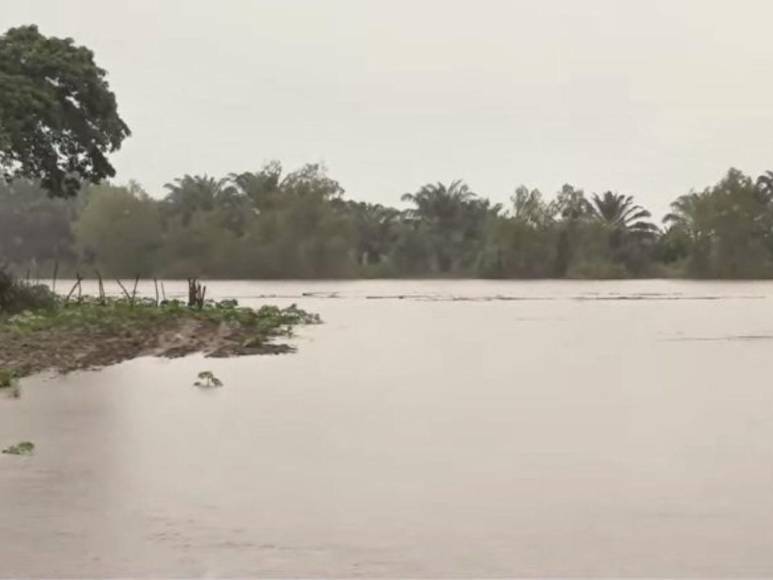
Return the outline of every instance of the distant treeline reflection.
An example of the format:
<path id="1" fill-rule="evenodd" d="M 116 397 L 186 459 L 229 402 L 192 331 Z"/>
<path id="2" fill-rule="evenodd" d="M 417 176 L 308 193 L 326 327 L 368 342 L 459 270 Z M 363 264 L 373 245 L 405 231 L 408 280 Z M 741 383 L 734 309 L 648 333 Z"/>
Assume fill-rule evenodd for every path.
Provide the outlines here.
<path id="1" fill-rule="evenodd" d="M 404 277 L 444 276 L 510 278 L 614 278 L 664 276 L 743 278 L 773 276 L 773 172 L 754 179 L 732 168 L 717 185 L 680 196 L 659 227 L 633 197 L 616 193 L 588 194 L 569 184 L 548 200 L 537 190 L 518 186 L 506 208 L 476 194 L 463 182 L 429 184 L 403 197 L 409 208 L 403 210 L 345 199 L 343 187 L 318 165 L 310 164 L 285 175 L 279 162 L 271 162 L 258 171 L 230 175 L 222 179 L 186 175 L 167 185 L 164 198 L 155 200 L 134 183 L 124 186 L 105 184 L 88 187 L 74 200 L 51 199 L 31 181 L 0 182 L 0 259 L 19 272 L 45 277 L 57 261 L 60 275 L 99 271 L 113 276 L 153 275 L 161 277 L 282 278 Z"/>

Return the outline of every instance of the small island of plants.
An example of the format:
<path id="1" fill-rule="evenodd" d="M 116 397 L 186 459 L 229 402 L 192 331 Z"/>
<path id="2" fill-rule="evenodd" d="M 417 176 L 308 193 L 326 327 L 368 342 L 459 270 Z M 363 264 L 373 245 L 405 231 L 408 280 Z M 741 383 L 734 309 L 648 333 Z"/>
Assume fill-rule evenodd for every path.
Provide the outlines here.
<path id="1" fill-rule="evenodd" d="M 290 336 L 297 325 L 320 323 L 320 318 L 293 305 L 286 308 L 266 305 L 256 309 L 239 306 L 235 300 L 205 300 L 202 287 L 192 279 L 189 302 L 140 298 L 134 293 L 118 298 L 107 296 L 102 292 L 96 297 L 81 295 L 64 297 L 56 295 L 43 285 L 32 285 L 14 278 L 0 269 L 0 383 L 10 386 L 14 379 L 45 370 L 64 372 L 106 366 L 141 356 L 178 357 L 200 352 L 211 358 L 259 354 L 280 354 L 294 351 L 290 345 L 277 342 L 277 338 Z"/>

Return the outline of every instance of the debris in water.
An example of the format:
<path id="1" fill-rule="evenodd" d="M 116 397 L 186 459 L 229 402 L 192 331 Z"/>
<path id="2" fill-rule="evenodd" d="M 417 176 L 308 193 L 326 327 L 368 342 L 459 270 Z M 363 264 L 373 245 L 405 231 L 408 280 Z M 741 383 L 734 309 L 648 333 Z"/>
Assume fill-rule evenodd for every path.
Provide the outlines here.
<path id="1" fill-rule="evenodd" d="M 32 455 L 35 447 L 34 443 L 28 441 L 24 441 L 17 444 L 2 450 L 2 454 L 19 455 Z"/>
<path id="2" fill-rule="evenodd" d="M 211 371 L 203 371 L 198 374 L 198 380 L 193 384 L 199 387 L 206 388 L 219 387 L 223 386 L 222 381 L 215 376 Z"/>

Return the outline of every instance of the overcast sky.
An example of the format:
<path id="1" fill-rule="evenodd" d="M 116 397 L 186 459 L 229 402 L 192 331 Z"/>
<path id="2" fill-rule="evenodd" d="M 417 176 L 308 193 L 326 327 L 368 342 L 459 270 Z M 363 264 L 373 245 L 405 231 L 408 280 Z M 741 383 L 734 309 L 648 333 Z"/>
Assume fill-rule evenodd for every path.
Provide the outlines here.
<path id="1" fill-rule="evenodd" d="M 595 192 L 610 189 L 633 195 L 660 217 L 673 197 L 714 182 L 732 165 L 754 175 L 773 167 L 773 1 L 649 0 L 469 0 L 265 0 L 1 0 L 0 28 L 36 22 L 44 34 L 71 37 L 95 50 L 98 64 L 107 69 L 121 112 L 134 134 L 114 158 L 119 180 L 137 179 L 152 195 L 162 195 L 164 183 L 187 172 L 217 175 L 259 168 L 266 160 L 280 159 L 288 169 L 309 161 L 324 161 L 352 198 L 396 204 L 401 194 L 429 181 L 463 178 L 479 193 L 503 202 L 521 182 L 551 195 L 566 181 Z"/>

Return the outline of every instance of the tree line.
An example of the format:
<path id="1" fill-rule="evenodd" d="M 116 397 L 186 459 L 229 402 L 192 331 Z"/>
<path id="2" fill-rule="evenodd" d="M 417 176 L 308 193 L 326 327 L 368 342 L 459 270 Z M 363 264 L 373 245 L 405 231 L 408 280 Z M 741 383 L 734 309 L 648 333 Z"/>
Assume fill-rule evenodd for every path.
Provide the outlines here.
<path id="1" fill-rule="evenodd" d="M 508 205 L 494 204 L 461 181 L 428 184 L 403 196 L 404 209 L 346 199 L 342 186 L 319 165 L 309 164 L 286 174 L 279 162 L 271 162 L 255 172 L 235 173 L 222 178 L 186 174 L 166 185 L 164 198 L 150 197 L 138 184 L 118 185 L 105 182 L 85 187 L 77 198 L 55 198 L 29 178 L 0 183 L 0 259 L 21 274 L 47 277 L 56 265 L 61 275 L 91 275 L 98 270 L 105 276 L 129 276 L 246 278 L 471 277 L 500 278 L 608 278 L 653 277 L 762 278 L 773 276 L 773 171 L 754 179 L 733 168 L 716 185 L 678 197 L 660 226 L 632 196 L 611 192 L 588 194 L 573 185 L 565 185 L 551 198 L 524 186 L 516 188 Z"/>
<path id="2" fill-rule="evenodd" d="M 231 174 L 223 178 L 186 175 L 167 185 L 164 198 L 152 198 L 135 183 L 121 186 L 104 181 L 116 175 L 108 158 L 132 132 L 118 113 L 117 101 L 92 51 L 68 38 L 45 37 L 34 25 L 12 28 L 0 36 L 0 264 L 42 278 L 46 271 L 117 276 L 271 278 L 414 277 L 433 276 L 511 278 L 609 278 L 671 276 L 731 278 L 772 277 L 773 271 L 773 172 L 755 179 L 732 168 L 717 185 L 678 197 L 661 225 L 631 196 L 608 191 L 590 194 L 568 184 L 548 200 L 539 190 L 518 186 L 507 206 L 492 203 L 461 181 L 430 184 L 403 196 L 406 210 L 345 199 L 343 187 L 318 165 L 310 164 L 288 173 L 275 161 L 257 171 Z"/>

